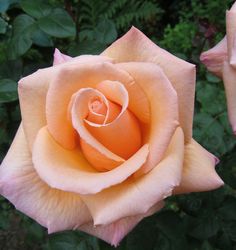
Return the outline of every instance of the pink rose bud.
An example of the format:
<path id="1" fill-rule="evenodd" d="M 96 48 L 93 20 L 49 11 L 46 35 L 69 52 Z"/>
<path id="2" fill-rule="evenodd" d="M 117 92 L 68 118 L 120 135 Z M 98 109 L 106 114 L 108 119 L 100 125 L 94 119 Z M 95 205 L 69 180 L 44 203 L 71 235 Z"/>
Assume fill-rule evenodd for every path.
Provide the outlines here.
<path id="1" fill-rule="evenodd" d="M 226 93 L 227 100 L 228 112 L 229 120 L 233 130 L 234 134 L 236 134 L 236 3 L 234 3 L 230 10 L 226 12 L 226 35 L 223 40 L 218 43 L 215 47 L 201 54 L 200 59 L 205 65 L 207 69 L 217 76 L 223 79 Z"/>

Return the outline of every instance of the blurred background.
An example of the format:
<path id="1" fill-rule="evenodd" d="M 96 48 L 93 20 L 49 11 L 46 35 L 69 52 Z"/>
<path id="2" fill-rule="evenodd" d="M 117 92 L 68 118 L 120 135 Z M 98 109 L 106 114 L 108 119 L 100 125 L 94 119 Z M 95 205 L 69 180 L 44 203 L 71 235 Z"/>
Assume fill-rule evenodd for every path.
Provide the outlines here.
<path id="1" fill-rule="evenodd" d="M 164 209 L 158 213 L 144 220 L 125 238 L 117 249 L 123 250 L 236 250 L 236 139 L 233 135 L 228 124 L 224 90 L 222 82 L 207 71 L 199 62 L 200 53 L 216 44 L 225 34 L 225 11 L 233 4 L 232 0 L 110 0 L 105 1 L 101 0 L 0 0 L 0 163 L 6 153 L 13 138 L 20 121 L 20 116 L 17 92 L 17 82 L 21 77 L 29 74 L 40 68 L 50 66 L 53 59 L 54 47 L 59 48 L 63 53 L 75 56 L 82 54 L 98 54 L 119 37 L 128 31 L 132 25 L 136 26 L 157 44 L 181 58 L 197 65 L 197 79 L 194 124 L 194 136 L 196 140 L 217 156 L 221 158 L 221 162 L 217 168 L 220 175 L 227 184 L 222 188 L 213 192 L 199 193 L 168 198 Z M 108 250 L 113 248 L 100 240 L 77 231 L 70 231 L 48 235 L 46 229 L 20 213 L 6 200 L 0 196 L 0 250 L 41 250 Z"/>

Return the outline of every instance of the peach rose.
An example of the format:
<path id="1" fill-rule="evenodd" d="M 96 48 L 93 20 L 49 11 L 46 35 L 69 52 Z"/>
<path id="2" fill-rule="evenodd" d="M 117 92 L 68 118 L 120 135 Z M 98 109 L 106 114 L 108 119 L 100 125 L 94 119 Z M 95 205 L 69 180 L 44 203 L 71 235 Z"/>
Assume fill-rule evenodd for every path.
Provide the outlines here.
<path id="1" fill-rule="evenodd" d="M 216 46 L 211 49 L 207 51 L 202 53 L 199 59 L 206 65 L 207 69 L 219 77 L 223 79 L 226 93 L 227 100 L 228 112 L 229 120 L 233 130 L 234 134 L 236 134 L 236 2 L 230 10 L 226 12 L 226 35 Z"/>
<path id="2" fill-rule="evenodd" d="M 54 67 L 42 69 L 20 80 L 19 85 L 19 96 L 22 115 L 22 121 L 11 147 L 0 168 L 0 193 L 8 199 L 21 211 L 34 219 L 42 225 L 48 228 L 49 233 L 70 229 L 78 229 L 96 236 L 116 246 L 125 235 L 141 220 L 159 210 L 163 205 L 163 200 L 173 193 L 196 192 L 214 189 L 224 184 L 215 171 L 216 158 L 192 139 L 192 126 L 195 79 L 195 66 L 176 57 L 157 46 L 136 28 L 132 28 L 128 33 L 114 43 L 99 56 L 80 56 L 72 59 L 55 50 Z"/>

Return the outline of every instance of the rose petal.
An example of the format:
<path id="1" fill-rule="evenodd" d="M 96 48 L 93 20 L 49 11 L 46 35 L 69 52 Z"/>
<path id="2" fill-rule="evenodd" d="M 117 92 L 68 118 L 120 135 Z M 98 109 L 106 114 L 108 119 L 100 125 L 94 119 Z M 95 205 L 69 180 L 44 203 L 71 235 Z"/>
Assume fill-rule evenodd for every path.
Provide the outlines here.
<path id="1" fill-rule="evenodd" d="M 79 148 L 72 150 L 67 150 L 60 146 L 50 135 L 45 126 L 39 132 L 35 141 L 32 155 L 34 166 L 40 177 L 50 186 L 61 190 L 84 194 L 90 194 L 100 192 L 101 190 L 120 183 L 125 180 L 142 166 L 145 161 L 149 151 L 148 149 L 148 145 L 145 145 L 133 156 L 116 168 L 110 171 L 102 173 L 97 171 L 88 164 L 81 152 Z"/>
<path id="2" fill-rule="evenodd" d="M 54 56 L 53 65 L 55 65 L 63 63 L 71 60 L 73 58 L 69 56 L 62 53 L 56 48 L 54 52 Z"/>
<path id="3" fill-rule="evenodd" d="M 236 31 L 235 33 L 232 46 L 231 54 L 230 65 L 234 67 L 236 70 Z"/>
<path id="4" fill-rule="evenodd" d="M 160 202 L 147 211 L 146 213 L 121 219 L 115 222 L 108 225 L 94 227 L 93 223 L 89 223 L 81 226 L 80 229 L 81 230 L 93 235 L 102 239 L 108 243 L 116 247 L 123 238 L 124 237 L 144 218 L 153 214 L 159 210 L 164 206 L 163 202 Z"/>
<path id="5" fill-rule="evenodd" d="M 7 155 L 3 161 L 0 170 L 0 194 L 4 196 L 14 204 L 17 209 L 34 219 L 42 225 L 48 228 L 49 233 L 76 228 L 82 224 L 87 223 L 92 219 L 87 208 L 77 194 L 66 192 L 51 188 L 40 179 L 35 170 L 32 164 L 31 156 L 22 127 L 20 125 L 19 129 Z"/>
<path id="6" fill-rule="evenodd" d="M 225 89 L 227 99 L 227 103 L 229 120 L 233 130 L 234 134 L 236 134 L 236 70 L 227 62 L 224 63 L 223 72 L 223 78 Z"/>
<path id="7" fill-rule="evenodd" d="M 175 194 L 192 192 L 196 192 L 207 191 L 215 189 L 223 185 L 224 183 L 220 178 L 215 171 L 216 158 L 206 150 L 199 144 L 194 140 L 190 141 L 185 147 L 184 160 L 184 164 L 181 183 L 174 191 Z"/>
<path id="8" fill-rule="evenodd" d="M 179 103 L 179 108 L 180 124 L 184 131 L 186 141 L 190 140 L 192 136 L 192 124 L 194 103 L 195 85 L 195 66 L 180 59 L 162 49 L 155 44 L 136 28 L 132 27 L 123 37 L 119 39 L 115 42 L 101 54 L 115 59 L 115 62 L 152 62 L 159 65 L 161 67 L 168 78 L 173 85 L 178 95 Z"/>
<path id="9" fill-rule="evenodd" d="M 94 97 L 99 96 L 99 97 L 104 99 L 104 102 L 107 101 L 104 95 L 101 94 L 98 90 L 90 88 L 83 88 L 73 95 L 73 102 L 71 111 L 72 115 L 72 122 L 73 126 L 76 130 L 83 141 L 84 141 L 95 149 L 107 158 L 113 161 L 121 163 L 125 160 L 107 148 L 100 142 L 91 134 L 90 133 L 84 124 L 84 120 L 87 116 L 89 111 L 88 104 L 89 100 Z M 99 126 L 99 124 L 96 125 Z"/>
<path id="10" fill-rule="evenodd" d="M 37 133 L 40 128 L 46 125 L 46 116 L 45 112 L 46 106 L 46 97 L 50 83 L 54 77 L 63 67 L 68 67 L 75 65 L 88 64 L 92 64 L 97 63 L 103 61 L 108 61 L 112 60 L 105 57 L 97 56 L 80 56 L 66 63 L 54 66 L 49 68 L 41 69 L 34 73 L 26 77 L 22 78 L 19 82 L 19 86 L 18 88 L 20 104 L 21 109 L 22 121 L 27 141 L 31 149 Z"/>
<path id="11" fill-rule="evenodd" d="M 110 63 L 90 63 L 92 64 L 69 65 L 65 65 L 55 76 L 49 88 L 47 96 L 46 111 L 47 118 L 48 128 L 55 140 L 65 148 L 72 149 L 76 147 L 77 143 L 76 133 L 74 129 L 70 120 L 64 118 L 67 117 L 68 108 L 71 98 L 71 96 L 81 88 L 95 88 L 97 84 L 103 81 L 108 80 L 120 81 L 120 82 L 128 84 L 134 80 L 125 72 L 117 69 Z"/>
<path id="12" fill-rule="evenodd" d="M 150 109 L 151 117 L 151 125 L 149 137 L 150 153 L 148 157 L 147 164 L 143 167 L 139 173 L 140 174 L 147 172 L 157 165 L 162 158 L 165 151 L 178 124 L 178 105 L 177 96 L 175 91 L 171 84 L 166 77 L 162 70 L 156 65 L 152 63 L 131 62 L 129 63 L 125 63 L 117 64 L 117 66 L 125 70 L 132 75 L 134 79 L 136 84 L 139 85 L 149 100 Z"/>
<path id="13" fill-rule="evenodd" d="M 128 216 L 132 216 L 145 213 L 155 204 L 170 195 L 174 187 L 179 185 L 181 178 L 184 149 L 184 136 L 181 128 L 177 128 L 169 146 L 165 156 L 161 162 L 156 167 L 146 174 L 137 179 L 133 178 L 130 178 L 121 184 L 111 187 L 93 195 L 81 195 L 81 197 L 91 212 L 95 225 L 104 225 L 112 223 L 112 222 Z"/>
<path id="14" fill-rule="evenodd" d="M 232 6 L 230 10 L 230 11 L 234 11 L 235 13 L 236 9 L 236 1 Z"/>
<path id="15" fill-rule="evenodd" d="M 127 159 L 135 153 L 141 146 L 141 133 L 138 121 L 131 112 L 127 110 L 129 99 L 128 93 L 125 88 L 121 83 L 117 82 L 106 81 L 99 84 L 97 88 L 102 91 L 110 100 L 119 104 L 122 108 L 120 114 L 111 123 L 101 124 L 95 124 L 86 120 L 84 120 L 89 112 L 88 104 L 90 99 L 100 95 L 98 90 L 87 88 L 81 89 L 74 95 L 72 109 L 72 122 L 74 127 L 80 136 L 84 141 L 106 157 L 115 161 L 123 161 L 123 158 Z M 90 160 L 93 156 L 89 150 L 88 154 L 83 150 L 84 153 L 89 156 Z M 99 162 L 95 162 L 96 165 L 99 165 Z M 109 166 L 104 166 L 104 168 L 109 168 Z M 112 110 L 108 109 L 109 114 Z"/>
<path id="16" fill-rule="evenodd" d="M 222 74 L 223 74 L 222 70 L 224 61 L 228 59 L 227 50 L 227 40 L 226 35 L 216 46 L 207 51 L 202 53 L 200 57 L 201 62 L 207 67 L 207 69 L 219 77 L 223 78 Z"/>
<path id="17" fill-rule="evenodd" d="M 232 57 L 232 53 L 235 41 L 236 27 L 236 12 L 231 10 L 226 12 L 226 27 L 227 41 L 228 55 L 229 61 L 230 61 Z"/>

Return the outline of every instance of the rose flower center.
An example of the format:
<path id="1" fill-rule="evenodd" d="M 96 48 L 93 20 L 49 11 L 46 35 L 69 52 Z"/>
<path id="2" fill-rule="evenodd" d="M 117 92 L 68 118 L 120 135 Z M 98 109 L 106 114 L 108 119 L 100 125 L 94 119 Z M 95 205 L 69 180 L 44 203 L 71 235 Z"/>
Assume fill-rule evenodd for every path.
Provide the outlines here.
<path id="1" fill-rule="evenodd" d="M 112 152 L 116 154 L 126 160 L 130 158 L 141 146 L 142 141 L 140 125 L 138 119 L 127 109 L 120 115 L 122 108 L 119 104 L 113 102 L 107 99 L 108 103 L 108 107 L 101 98 L 97 97 L 91 99 L 88 104 L 88 109 L 89 111 L 87 116 L 85 119 L 85 126 L 92 136 L 95 138 L 103 145 Z M 91 146 L 87 144 L 84 140 L 80 140 L 81 147 L 84 154 L 87 159 L 96 169 L 101 170 L 109 169 L 105 165 L 105 163 L 100 161 L 95 157 L 95 153 Z M 92 126 L 91 123 L 93 123 L 102 126 Z"/>

